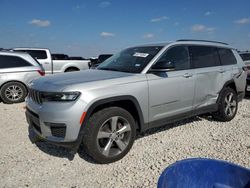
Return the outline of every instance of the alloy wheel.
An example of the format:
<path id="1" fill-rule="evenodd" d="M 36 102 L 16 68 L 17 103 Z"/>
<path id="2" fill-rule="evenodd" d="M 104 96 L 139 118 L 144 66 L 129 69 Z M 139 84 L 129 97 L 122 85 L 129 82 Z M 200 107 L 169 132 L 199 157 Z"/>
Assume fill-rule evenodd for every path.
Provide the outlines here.
<path id="1" fill-rule="evenodd" d="M 225 98 L 225 106 L 224 110 L 225 108 L 225 113 L 226 115 L 231 117 L 232 115 L 233 117 L 236 111 L 237 102 L 235 98 L 233 93 L 231 92 L 227 94 Z"/>
<path id="2" fill-rule="evenodd" d="M 107 157 L 111 157 L 116 156 L 123 152 L 127 147 L 131 138 L 131 126 L 128 121 L 124 118 L 119 116 L 113 116 L 104 122 L 101 126 L 97 134 L 97 145 L 99 150 L 103 155 Z"/>
<path id="3" fill-rule="evenodd" d="M 16 85 L 10 85 L 5 91 L 5 95 L 7 99 L 14 102 L 15 101 L 16 101 L 20 100 L 23 96 L 23 90 L 21 89 L 22 88 Z"/>

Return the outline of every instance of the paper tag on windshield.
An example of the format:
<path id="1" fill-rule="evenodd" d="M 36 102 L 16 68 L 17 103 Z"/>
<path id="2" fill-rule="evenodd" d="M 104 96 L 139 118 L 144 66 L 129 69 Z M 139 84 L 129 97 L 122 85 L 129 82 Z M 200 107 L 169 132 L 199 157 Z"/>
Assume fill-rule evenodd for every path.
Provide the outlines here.
<path id="1" fill-rule="evenodd" d="M 137 52 L 132 56 L 137 57 L 141 57 L 145 58 L 150 54 L 145 53 L 141 53 Z"/>

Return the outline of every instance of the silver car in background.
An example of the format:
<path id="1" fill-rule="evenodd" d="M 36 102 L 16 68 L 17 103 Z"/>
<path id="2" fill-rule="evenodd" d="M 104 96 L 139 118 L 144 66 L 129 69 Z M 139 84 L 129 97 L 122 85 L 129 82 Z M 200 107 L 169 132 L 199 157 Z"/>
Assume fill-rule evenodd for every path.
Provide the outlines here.
<path id="1" fill-rule="evenodd" d="M 0 100 L 7 104 L 23 102 L 28 93 L 27 86 L 31 81 L 44 75 L 45 74 L 44 70 L 40 64 L 28 54 L 26 53 L 16 52 L 0 51 Z"/>

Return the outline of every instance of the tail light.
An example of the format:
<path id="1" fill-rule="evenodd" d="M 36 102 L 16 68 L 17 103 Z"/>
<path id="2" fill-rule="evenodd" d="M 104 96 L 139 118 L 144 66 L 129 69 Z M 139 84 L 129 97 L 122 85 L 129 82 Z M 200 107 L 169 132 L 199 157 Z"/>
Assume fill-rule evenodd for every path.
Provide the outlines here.
<path id="1" fill-rule="evenodd" d="M 37 70 L 38 73 L 42 76 L 46 75 L 45 74 L 45 72 L 41 70 Z"/>

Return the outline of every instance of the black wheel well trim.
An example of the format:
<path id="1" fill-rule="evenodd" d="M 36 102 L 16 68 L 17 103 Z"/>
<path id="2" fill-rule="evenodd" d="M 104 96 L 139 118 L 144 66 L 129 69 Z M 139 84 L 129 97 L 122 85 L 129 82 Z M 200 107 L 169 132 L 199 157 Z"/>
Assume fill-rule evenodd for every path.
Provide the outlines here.
<path id="1" fill-rule="evenodd" d="M 88 120 L 88 119 L 92 114 L 96 108 L 102 105 L 103 105 L 115 102 L 128 101 L 132 102 L 136 109 L 139 117 L 138 123 L 139 123 L 138 127 L 139 129 L 143 127 L 144 121 L 143 114 L 140 106 L 139 103 L 135 97 L 128 95 L 122 95 L 124 96 L 119 96 L 111 97 L 103 99 L 96 101 L 88 108 L 86 116 L 84 120 Z M 83 122 L 82 126 L 84 126 L 84 123 L 86 122 Z M 133 114 L 132 115 L 133 117 Z"/>
<path id="2" fill-rule="evenodd" d="M 135 97 L 129 95 L 125 95 L 123 96 L 119 96 L 102 99 L 99 100 L 94 102 L 88 109 L 86 113 L 86 115 L 82 124 L 79 131 L 78 137 L 76 142 L 77 144 L 75 148 L 73 149 L 78 149 L 81 143 L 83 135 L 84 127 L 86 124 L 88 120 L 94 111 L 98 106 L 114 102 L 125 101 L 129 100 L 130 101 L 133 103 L 137 111 L 139 120 L 138 121 L 138 127 L 139 131 L 143 130 L 144 124 L 144 120 L 142 111 L 140 106 L 139 103 Z"/>
<path id="3" fill-rule="evenodd" d="M 221 93 L 223 90 L 223 89 L 228 87 L 229 85 L 234 84 L 235 88 L 235 91 L 237 95 L 237 90 L 236 85 L 233 79 L 229 80 L 224 84 L 222 88 L 219 92 L 219 95 L 217 99 L 217 104 L 220 98 Z M 232 89 L 234 89 L 233 87 Z"/>
<path id="4" fill-rule="evenodd" d="M 236 85 L 234 81 L 235 80 L 230 80 L 226 82 L 223 87 L 221 91 L 225 88 L 232 84 L 234 84 L 235 88 L 231 88 L 234 89 L 235 89 L 236 94 L 237 92 L 237 90 Z"/>
<path id="5" fill-rule="evenodd" d="M 63 71 L 65 72 L 69 69 L 81 70 L 77 67 L 75 66 L 70 66 L 68 67 Z"/>

